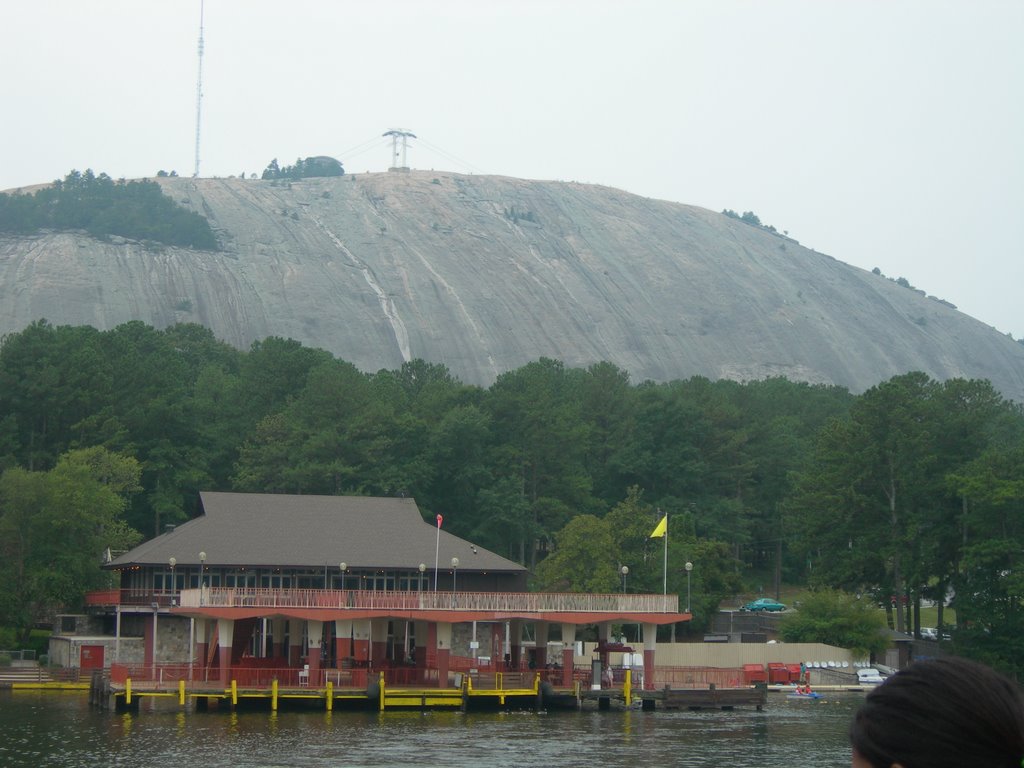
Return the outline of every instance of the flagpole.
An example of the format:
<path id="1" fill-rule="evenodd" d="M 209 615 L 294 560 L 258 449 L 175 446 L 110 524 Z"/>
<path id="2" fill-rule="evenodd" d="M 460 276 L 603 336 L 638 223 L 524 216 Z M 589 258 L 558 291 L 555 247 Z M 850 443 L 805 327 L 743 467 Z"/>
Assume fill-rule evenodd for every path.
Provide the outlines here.
<path id="1" fill-rule="evenodd" d="M 442 517 L 439 513 L 436 517 L 437 527 L 436 538 L 435 557 L 434 580 L 433 591 L 436 592 L 438 584 L 438 568 L 439 546 L 439 537 L 442 521 Z"/>
<path id="2" fill-rule="evenodd" d="M 664 537 L 663 575 L 663 595 L 667 595 L 667 552 L 668 532 L 667 523 Z"/>
<path id="3" fill-rule="evenodd" d="M 666 512 L 662 517 L 658 524 L 652 532 L 650 538 L 662 537 L 664 541 L 663 572 L 663 594 L 667 596 L 667 553 L 668 531 L 668 515 Z M 660 515 L 661 511 L 659 508 L 658 512 Z"/>

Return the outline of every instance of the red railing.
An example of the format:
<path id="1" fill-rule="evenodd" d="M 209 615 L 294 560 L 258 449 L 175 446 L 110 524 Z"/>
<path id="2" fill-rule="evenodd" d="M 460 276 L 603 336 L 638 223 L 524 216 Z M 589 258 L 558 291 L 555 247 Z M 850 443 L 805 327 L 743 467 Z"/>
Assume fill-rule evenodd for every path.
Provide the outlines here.
<path id="1" fill-rule="evenodd" d="M 94 591 L 86 593 L 85 602 L 86 606 L 113 606 L 117 605 L 132 606 L 154 606 L 162 608 L 168 608 L 177 604 L 178 592 L 169 590 L 111 589 Z"/>
<path id="2" fill-rule="evenodd" d="M 658 666 L 656 670 L 659 685 L 668 685 L 673 688 L 707 688 L 712 684 L 720 688 L 745 686 L 743 668 L 685 667 L 664 667 Z"/>
<path id="3" fill-rule="evenodd" d="M 116 605 L 120 604 L 120 590 L 116 589 L 109 589 L 107 590 L 98 590 L 87 593 L 85 597 L 85 604 L 88 606 L 99 606 Z"/>

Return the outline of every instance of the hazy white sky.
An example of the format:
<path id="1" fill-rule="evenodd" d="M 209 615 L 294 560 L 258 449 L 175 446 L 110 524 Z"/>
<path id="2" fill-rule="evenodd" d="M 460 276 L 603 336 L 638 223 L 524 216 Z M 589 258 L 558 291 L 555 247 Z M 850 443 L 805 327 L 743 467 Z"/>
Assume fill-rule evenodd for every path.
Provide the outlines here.
<path id="1" fill-rule="evenodd" d="M 382 171 L 390 164 L 390 143 L 380 134 L 401 127 L 417 133 L 407 156 L 410 167 L 597 183 L 648 196 L 721 210 L 751 211 L 805 245 L 851 264 L 907 280 L 1018 339 L 1024 332 L 1024 68 L 1024 3 L 1019 0 L 621 0 L 389 0 L 206 0 L 201 155 L 202 177 L 258 173 L 276 156 L 283 165 L 316 153 L 339 157 L 349 172 Z M 4 0 L 0 6 L 0 106 L 0 190 L 54 180 L 76 167 L 131 178 L 172 170 L 193 174 L 199 0 Z"/>

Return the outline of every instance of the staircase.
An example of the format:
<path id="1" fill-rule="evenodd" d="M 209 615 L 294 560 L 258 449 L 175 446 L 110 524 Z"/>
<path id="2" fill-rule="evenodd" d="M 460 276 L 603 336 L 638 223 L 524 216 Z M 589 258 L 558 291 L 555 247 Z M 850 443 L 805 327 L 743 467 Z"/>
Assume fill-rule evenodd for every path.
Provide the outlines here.
<path id="1" fill-rule="evenodd" d="M 52 682 L 50 674 L 43 668 L 39 666 L 37 661 L 14 661 L 10 667 L 0 667 L 0 688 L 9 688 L 15 683 L 29 683 Z"/>

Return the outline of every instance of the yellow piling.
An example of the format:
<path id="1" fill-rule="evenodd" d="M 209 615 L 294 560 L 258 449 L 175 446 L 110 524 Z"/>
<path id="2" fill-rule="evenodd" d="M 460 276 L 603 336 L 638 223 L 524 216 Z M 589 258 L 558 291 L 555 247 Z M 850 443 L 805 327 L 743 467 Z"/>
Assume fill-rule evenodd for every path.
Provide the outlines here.
<path id="1" fill-rule="evenodd" d="M 272 681 L 271 693 L 272 693 L 271 701 L 272 711 L 276 712 L 278 708 L 278 687 L 279 683 L 276 677 Z"/>
<path id="2" fill-rule="evenodd" d="M 503 672 L 496 672 L 496 687 L 499 691 L 503 689 Z"/>
<path id="3" fill-rule="evenodd" d="M 237 681 L 235 679 L 231 679 L 231 701 L 233 706 L 236 706 L 238 702 Z"/>
<path id="4" fill-rule="evenodd" d="M 385 697 L 386 693 L 385 688 L 385 678 L 384 673 L 382 670 L 379 674 L 379 711 L 385 711 Z"/>
<path id="5" fill-rule="evenodd" d="M 623 687 L 624 702 L 628 708 L 631 704 L 631 668 L 626 668 L 625 673 Z"/>
<path id="6" fill-rule="evenodd" d="M 178 691 L 179 705 L 184 707 L 186 699 L 185 687 L 185 683 L 184 679 L 179 680 Z"/>
<path id="7" fill-rule="evenodd" d="M 333 705 L 333 683 L 329 680 L 327 680 L 326 685 L 326 709 L 328 712 L 332 711 Z"/>
<path id="8" fill-rule="evenodd" d="M 132 693 L 131 686 L 131 678 L 126 678 L 125 685 L 125 700 L 126 704 L 131 704 Z"/>
<path id="9" fill-rule="evenodd" d="M 536 672 L 533 687 L 534 693 L 538 693 L 540 688 L 540 672 Z"/>

